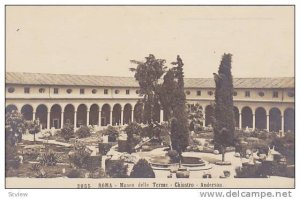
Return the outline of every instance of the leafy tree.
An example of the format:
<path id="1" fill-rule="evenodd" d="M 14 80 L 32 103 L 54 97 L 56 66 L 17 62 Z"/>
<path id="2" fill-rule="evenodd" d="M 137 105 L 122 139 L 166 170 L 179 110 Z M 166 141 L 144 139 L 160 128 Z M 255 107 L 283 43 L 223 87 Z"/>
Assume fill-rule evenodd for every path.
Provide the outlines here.
<path id="1" fill-rule="evenodd" d="M 221 150 L 222 156 L 222 162 L 226 161 L 225 160 L 225 150 L 227 146 L 233 146 L 235 121 L 234 119 L 233 104 L 233 83 L 231 71 L 231 62 L 232 54 L 224 54 L 219 67 L 218 74 L 214 74 L 214 79 L 216 84 L 215 95 L 215 120 L 213 124 L 215 146 Z"/>
<path id="2" fill-rule="evenodd" d="M 74 128 L 72 124 L 66 123 L 61 130 L 61 131 L 60 135 L 67 141 L 71 138 L 75 137 L 74 130 Z"/>
<path id="3" fill-rule="evenodd" d="M 15 169 L 14 170 L 18 168 L 20 164 L 20 160 L 18 156 L 17 151 L 16 144 L 22 140 L 22 136 L 26 131 L 26 123 L 24 119 L 22 114 L 16 110 L 12 110 L 11 112 L 7 112 L 5 116 L 5 165 L 6 173 L 7 175 L 7 171 L 11 168 Z"/>
<path id="4" fill-rule="evenodd" d="M 130 177 L 133 178 L 155 178 L 155 174 L 152 168 L 148 162 L 144 159 L 140 159 L 133 167 L 132 172 L 131 170 Z"/>
<path id="5" fill-rule="evenodd" d="M 5 114 L 5 126 L 6 142 L 7 144 L 14 145 L 19 142 L 20 142 L 22 138 L 22 133 L 23 135 L 26 131 L 26 123 L 24 119 L 22 114 L 16 110 L 14 110 Z"/>
<path id="6" fill-rule="evenodd" d="M 144 113 L 143 108 L 143 104 L 142 100 L 139 99 L 137 102 L 136 107 L 134 110 L 134 120 L 139 123 L 146 122 L 145 120 L 144 122 L 144 118 L 143 111 Z"/>
<path id="7" fill-rule="evenodd" d="M 81 126 L 78 130 L 77 128 L 76 134 L 78 137 L 79 138 L 85 138 L 90 136 L 91 135 L 90 128 L 86 126 Z"/>
<path id="8" fill-rule="evenodd" d="M 143 97 L 142 101 L 144 105 L 144 119 L 149 123 L 150 123 L 155 120 L 154 119 L 154 106 L 158 104 L 159 100 L 157 93 L 157 92 L 159 85 L 159 79 L 161 78 L 165 71 L 166 67 L 164 66 L 165 62 L 165 60 L 161 59 L 156 59 L 154 55 L 150 54 L 149 56 L 145 58 L 147 62 L 143 62 L 132 60 L 131 61 L 131 62 L 137 64 L 137 68 L 130 68 L 131 72 L 135 72 L 134 78 L 138 81 L 140 88 L 140 93 Z"/>
<path id="9" fill-rule="evenodd" d="M 26 128 L 28 129 L 29 133 L 33 135 L 34 137 L 34 144 L 36 140 L 36 135 L 39 131 L 40 132 L 41 129 L 40 128 L 39 121 L 37 120 L 33 120 L 35 121 L 27 121 L 26 124 Z"/>
<path id="10" fill-rule="evenodd" d="M 138 142 L 139 138 L 142 133 L 142 129 L 143 130 L 141 126 L 135 122 L 131 122 L 125 129 L 125 131 L 127 135 L 127 151 L 128 153 L 132 153 L 133 152 L 133 148 Z"/>
<path id="11" fill-rule="evenodd" d="M 203 109 L 201 105 L 197 103 L 194 105 L 192 105 L 188 111 L 188 118 L 191 120 L 190 127 L 191 132 L 192 130 L 196 130 L 196 126 L 201 124 L 203 122 L 200 122 L 204 119 L 203 117 L 204 113 L 203 115 Z"/>

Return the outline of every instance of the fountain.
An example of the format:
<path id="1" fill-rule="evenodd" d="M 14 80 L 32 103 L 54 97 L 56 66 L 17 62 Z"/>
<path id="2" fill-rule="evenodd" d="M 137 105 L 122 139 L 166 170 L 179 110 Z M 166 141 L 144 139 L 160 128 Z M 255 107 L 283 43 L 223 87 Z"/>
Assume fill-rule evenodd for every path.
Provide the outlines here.
<path id="1" fill-rule="evenodd" d="M 180 168 L 186 168 L 191 171 L 194 171 L 207 170 L 212 168 L 210 164 L 206 161 L 201 158 L 197 157 L 183 156 L 182 159 L 181 163 L 172 161 L 170 157 L 166 155 L 164 156 L 160 156 L 153 156 L 149 161 L 151 165 L 154 170 L 166 170 L 175 171 L 179 169 Z"/>

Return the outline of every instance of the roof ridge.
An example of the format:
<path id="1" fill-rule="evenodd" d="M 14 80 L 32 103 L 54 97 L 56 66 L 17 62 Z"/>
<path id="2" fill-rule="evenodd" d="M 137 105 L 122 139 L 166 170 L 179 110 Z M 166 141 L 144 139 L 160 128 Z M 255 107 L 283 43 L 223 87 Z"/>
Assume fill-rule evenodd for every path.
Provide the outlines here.
<path id="1" fill-rule="evenodd" d="M 100 75 L 84 74 L 75 74 L 59 73 L 43 73 L 37 72 L 39 73 L 29 72 L 16 72 L 6 71 L 6 73 L 13 73 L 17 74 L 15 73 L 22 74 L 34 74 L 49 75 L 62 75 L 77 76 L 86 76 L 101 77 L 107 77 L 122 78 L 133 78 L 135 77 L 124 76 L 120 76 L 104 75 Z"/>
<path id="2" fill-rule="evenodd" d="M 50 75 L 60 75 L 77 76 L 86 76 L 101 77 L 105 77 L 122 78 L 135 78 L 133 77 L 125 76 L 121 76 L 105 75 L 101 75 L 83 74 L 76 74 L 58 73 L 44 73 L 36 72 L 38 73 L 32 72 L 16 72 L 6 71 L 6 73 L 11 73 L 28 74 L 33 74 Z M 268 79 L 285 78 L 294 78 L 296 77 L 288 76 L 270 77 L 234 77 L 233 75 L 233 79 Z M 213 75 L 212 77 L 186 77 L 183 79 L 213 79 Z"/>
<path id="3" fill-rule="evenodd" d="M 126 77 L 108 76 L 86 75 L 57 74 L 43 73 L 14 72 L 6 72 L 6 83 L 10 84 L 33 85 L 50 85 L 73 86 L 92 86 L 115 87 L 138 87 L 138 83 L 134 77 Z M 257 77 L 252 78 L 234 78 L 233 81 L 235 88 L 295 88 L 295 77 L 265 77 L 261 78 Z M 212 88 L 215 86 L 213 78 L 185 78 L 185 84 L 186 88 Z"/>

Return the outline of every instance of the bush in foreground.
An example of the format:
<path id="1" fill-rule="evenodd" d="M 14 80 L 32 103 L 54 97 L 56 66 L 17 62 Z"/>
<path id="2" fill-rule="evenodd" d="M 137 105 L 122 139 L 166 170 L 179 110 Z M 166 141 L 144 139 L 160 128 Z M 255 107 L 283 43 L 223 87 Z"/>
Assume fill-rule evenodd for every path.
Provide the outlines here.
<path id="1" fill-rule="evenodd" d="M 69 157 L 70 163 L 74 165 L 75 167 L 82 168 L 86 166 L 88 159 L 89 158 L 91 154 L 91 150 L 87 148 L 84 144 L 79 142 L 74 144 L 74 149 L 70 151 L 68 155 Z"/>
<path id="2" fill-rule="evenodd" d="M 134 166 L 130 174 L 130 177 L 133 178 L 155 178 L 155 174 L 152 168 L 148 162 L 144 159 L 140 159 Z"/>
<path id="3" fill-rule="evenodd" d="M 74 132 L 74 128 L 72 124 L 65 124 L 61 130 L 60 135 L 60 136 L 66 140 L 67 142 L 71 137 L 72 139 L 75 135 Z"/>
<path id="4" fill-rule="evenodd" d="M 61 159 L 61 157 L 56 153 L 51 150 L 41 154 L 38 158 L 39 158 L 39 161 L 41 165 L 51 166 L 55 166 Z"/>
<path id="5" fill-rule="evenodd" d="M 123 160 L 107 160 L 106 165 L 106 171 L 108 175 L 112 178 L 126 178 L 128 177 L 127 173 L 128 169 L 128 165 L 125 165 Z"/>
<path id="6" fill-rule="evenodd" d="M 90 128 L 86 126 L 82 126 L 75 132 L 77 133 L 75 133 L 78 138 L 85 138 L 91 136 L 90 129 Z"/>

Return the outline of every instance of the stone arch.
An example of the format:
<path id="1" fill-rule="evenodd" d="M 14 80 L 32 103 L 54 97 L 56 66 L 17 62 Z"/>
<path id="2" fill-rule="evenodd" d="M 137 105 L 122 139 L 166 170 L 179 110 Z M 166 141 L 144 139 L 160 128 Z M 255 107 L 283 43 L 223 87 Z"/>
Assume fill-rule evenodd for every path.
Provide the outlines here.
<path id="1" fill-rule="evenodd" d="M 138 102 L 139 103 L 135 104 L 134 109 L 134 121 L 136 121 L 138 123 L 143 123 L 143 104 Z"/>
<path id="2" fill-rule="evenodd" d="M 76 127 L 79 127 L 83 125 L 86 126 L 87 124 L 87 111 L 88 109 L 86 105 L 84 104 L 80 104 L 77 108 L 77 122 Z"/>
<path id="3" fill-rule="evenodd" d="M 33 120 L 33 107 L 31 105 L 28 104 L 24 105 L 21 109 L 21 113 L 22 113 L 25 120 Z"/>
<path id="4" fill-rule="evenodd" d="M 131 122 L 132 121 L 131 114 L 132 110 L 132 106 L 131 104 L 127 104 L 124 106 L 123 115 L 123 124 L 127 124 Z"/>
<path id="5" fill-rule="evenodd" d="M 281 130 L 281 112 L 278 108 L 274 107 L 270 109 L 269 114 L 269 130 L 272 131 L 279 132 L 277 131 Z"/>
<path id="6" fill-rule="evenodd" d="M 248 107 L 243 107 L 242 110 L 241 115 L 242 113 L 242 128 L 247 128 L 245 127 L 253 128 L 253 115 L 252 110 L 251 108 L 247 106 Z"/>
<path id="7" fill-rule="evenodd" d="M 121 121 L 121 114 L 122 106 L 120 104 L 116 104 L 113 106 L 112 115 L 112 123 L 113 127 L 115 125 L 120 125 Z"/>
<path id="8" fill-rule="evenodd" d="M 295 132 L 295 110 L 292 108 L 287 108 L 286 110 L 285 108 L 284 115 L 284 130 L 285 132 L 292 131 L 290 132 Z"/>
<path id="9" fill-rule="evenodd" d="M 47 117 L 48 113 L 48 109 L 46 105 L 42 104 L 41 104 L 37 106 L 36 110 L 36 114 L 35 117 L 37 121 L 38 119 L 42 128 L 43 129 L 47 128 L 47 123 L 48 117 L 47 119 L 48 115 Z"/>
<path id="10" fill-rule="evenodd" d="M 90 106 L 89 119 L 89 124 L 92 125 L 98 125 L 99 117 L 99 106 L 97 104 L 93 104 Z"/>
<path id="11" fill-rule="evenodd" d="M 262 107 L 258 107 L 255 111 L 255 127 L 258 129 L 267 129 L 267 117 L 266 110 Z"/>
<path id="12" fill-rule="evenodd" d="M 72 124 L 74 127 L 74 120 L 75 110 L 75 106 L 72 104 L 67 104 L 64 109 L 64 123 L 67 124 Z"/>
<path id="13" fill-rule="evenodd" d="M 234 106 L 233 108 L 235 123 L 235 127 L 239 127 L 239 111 L 238 107 Z"/>
<path id="14" fill-rule="evenodd" d="M 18 110 L 17 106 L 13 104 L 8 104 L 10 105 L 7 105 L 5 109 L 5 113 L 9 113 L 13 111 L 14 110 L 18 111 L 16 110 Z"/>
<path id="15" fill-rule="evenodd" d="M 56 104 L 55 104 L 51 107 L 50 112 L 50 128 L 55 127 L 53 128 L 57 129 L 61 128 L 62 124 L 61 123 L 61 113 L 62 109 L 60 105 Z"/>
<path id="16" fill-rule="evenodd" d="M 212 105 L 207 105 L 205 108 L 205 126 L 207 126 L 212 125 L 214 114 L 214 109 Z"/>
<path id="17" fill-rule="evenodd" d="M 109 104 L 105 104 L 102 106 L 101 113 L 101 126 L 105 126 L 109 124 L 110 124 L 110 116 L 111 108 Z"/>

